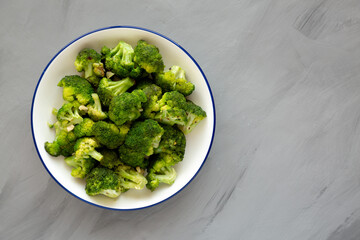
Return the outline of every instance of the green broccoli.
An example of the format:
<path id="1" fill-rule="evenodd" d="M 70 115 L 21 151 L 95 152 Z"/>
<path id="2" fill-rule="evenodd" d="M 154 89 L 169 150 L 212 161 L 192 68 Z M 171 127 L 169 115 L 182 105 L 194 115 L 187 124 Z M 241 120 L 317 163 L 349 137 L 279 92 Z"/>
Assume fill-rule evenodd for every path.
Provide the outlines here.
<path id="1" fill-rule="evenodd" d="M 140 117 L 142 109 L 141 104 L 147 101 L 146 95 L 142 90 L 136 89 L 130 93 L 126 92 L 120 95 L 115 96 L 112 100 L 109 107 L 109 118 L 117 125 L 121 125 L 129 121 L 133 121 Z"/>
<path id="2" fill-rule="evenodd" d="M 172 92 L 168 92 L 164 93 L 162 97 L 158 102 L 160 110 L 155 116 L 155 119 L 160 122 L 168 125 L 172 125 L 176 124 L 181 125 L 185 125 L 187 122 L 187 118 L 186 113 L 184 109 L 182 109 L 183 104 L 186 102 L 186 98 L 180 93 L 176 91 L 170 91 Z"/>
<path id="3" fill-rule="evenodd" d="M 84 77 L 92 84 L 96 87 L 98 84 L 100 80 L 105 74 L 105 70 L 102 62 L 101 61 L 101 55 L 94 50 L 95 49 L 86 48 L 82 50 L 81 50 L 77 56 L 75 62 L 76 69 L 79 73 L 80 72 L 84 71 Z"/>
<path id="4" fill-rule="evenodd" d="M 161 54 L 159 53 L 159 49 L 155 46 L 147 43 L 147 42 L 143 40 L 139 40 L 134 50 L 134 62 L 139 64 L 141 68 L 146 69 L 144 70 L 148 73 L 159 73 L 163 71 L 165 66 L 164 65 Z"/>
<path id="5" fill-rule="evenodd" d="M 190 133 L 199 122 L 205 118 L 206 118 L 206 112 L 199 106 L 193 103 L 192 101 L 188 100 L 187 102 L 182 104 L 182 109 L 184 109 L 186 111 L 187 119 L 185 124 L 179 124 L 178 127 L 186 134 Z"/>
<path id="6" fill-rule="evenodd" d="M 86 185 L 85 189 L 86 193 L 90 196 L 100 195 L 101 194 L 111 198 L 117 198 L 121 193 L 125 191 L 120 185 L 120 180 L 118 175 L 113 171 L 109 169 L 101 167 L 96 167 L 89 173 L 86 179 Z"/>
<path id="7" fill-rule="evenodd" d="M 101 103 L 105 106 L 109 106 L 111 101 L 113 97 L 121 94 L 125 92 L 136 83 L 135 82 L 134 80 L 129 78 L 125 78 L 121 80 L 117 81 L 113 81 L 109 79 L 105 78 L 103 78 L 100 82 L 97 92 L 101 101 Z"/>
<path id="8" fill-rule="evenodd" d="M 112 169 L 121 164 L 121 162 L 119 158 L 118 154 L 116 150 L 112 150 L 105 148 L 103 148 L 98 151 L 103 155 L 103 159 L 100 161 L 100 165 L 101 165 L 110 169 Z"/>
<path id="9" fill-rule="evenodd" d="M 92 102 L 93 100 L 91 95 L 94 91 L 94 90 L 89 82 L 85 79 L 77 75 L 73 75 L 69 76 L 66 76 L 63 78 L 61 80 L 58 84 L 59 87 L 63 87 L 63 96 L 64 100 L 71 102 L 77 99 L 80 104 L 85 105 Z"/>
<path id="10" fill-rule="evenodd" d="M 195 87 L 191 82 L 187 81 L 185 75 L 185 71 L 181 68 L 180 67 L 175 65 L 171 67 L 169 71 L 162 73 L 157 74 L 155 78 L 155 83 L 162 88 L 165 92 L 172 91 L 177 91 L 181 93 L 185 96 L 187 96 L 191 94 L 195 89 Z"/>
<path id="11" fill-rule="evenodd" d="M 148 164 L 148 160 L 143 153 L 129 147 L 128 147 L 124 144 L 119 147 L 119 157 L 121 161 L 127 165 L 134 167 L 146 168 Z"/>
<path id="12" fill-rule="evenodd" d="M 117 167 L 115 171 L 118 175 L 120 179 L 120 185 L 125 189 L 131 189 L 131 188 L 139 190 L 143 189 L 147 183 L 146 179 L 141 173 L 137 171 L 132 167 L 121 164 Z"/>
<path id="13" fill-rule="evenodd" d="M 154 148 L 158 148 L 162 136 L 164 132 L 163 128 L 159 124 L 158 122 L 151 119 L 144 120 L 146 121 L 138 122 L 134 123 L 127 135 L 125 139 L 125 144 L 126 146 L 144 154 L 145 156 L 149 156 L 153 154 Z"/>
<path id="14" fill-rule="evenodd" d="M 58 109 L 57 114 L 57 120 L 62 122 L 64 121 L 66 121 L 70 124 L 68 125 L 73 125 L 78 124 L 83 121 L 83 119 L 79 113 L 77 105 L 72 102 L 66 102 L 68 103 L 64 103 L 60 109 Z"/>
<path id="15" fill-rule="evenodd" d="M 146 178 L 148 182 L 146 186 L 149 190 L 153 191 L 158 187 L 160 183 L 163 183 L 171 185 L 173 184 L 176 178 L 176 172 L 174 168 L 170 165 L 165 165 L 166 161 L 164 161 L 160 158 L 164 155 L 160 154 L 156 156 L 157 158 L 152 166 L 156 166 L 158 168 L 151 167 L 148 169 L 148 173 L 146 177 Z M 161 164 L 157 164 L 157 160 L 161 162 Z"/>
<path id="16" fill-rule="evenodd" d="M 57 156 L 62 155 L 66 157 L 71 155 L 74 151 L 74 146 L 77 138 L 74 133 L 73 131 L 68 131 L 68 129 L 69 125 L 67 123 L 58 121 L 53 124 L 53 126 L 55 129 L 55 138 L 53 142 L 45 142 L 45 146 L 44 144 L 45 149 L 49 154 L 53 156 Z"/>
<path id="17" fill-rule="evenodd" d="M 161 138 L 158 148 L 154 149 L 154 153 L 156 154 L 163 153 L 170 154 L 165 158 L 171 157 L 177 162 L 181 161 L 183 158 L 185 153 L 186 143 L 186 139 L 184 134 L 179 128 L 171 126 L 165 125 L 161 125 L 164 130 L 164 133 Z"/>
<path id="18" fill-rule="evenodd" d="M 77 138 L 88 137 L 93 136 L 93 131 L 94 121 L 89 118 L 84 118 L 83 121 L 76 125 L 75 125 L 74 129 L 74 133 Z"/>
<path id="19" fill-rule="evenodd" d="M 70 156 L 64 159 L 67 165 L 74 168 L 71 170 L 71 175 L 76 178 L 85 178 L 88 173 L 94 168 L 97 162 L 97 161 L 90 157 L 88 158 L 78 158 L 74 155 L 72 156 Z"/>
<path id="20" fill-rule="evenodd" d="M 92 120 L 97 121 L 103 120 L 107 118 L 107 114 L 104 112 L 102 110 L 101 102 L 100 102 L 98 94 L 94 93 L 92 94 L 93 102 L 94 103 L 87 105 L 88 110 L 88 114 Z"/>
<path id="21" fill-rule="evenodd" d="M 149 81 L 142 81 L 137 85 L 137 89 L 141 89 L 145 94 L 147 98 L 147 102 L 146 102 L 142 104 L 143 108 L 142 117 L 146 119 L 146 118 L 155 119 L 155 117 L 156 113 L 160 111 L 160 106 L 158 102 L 161 97 L 162 93 L 162 89 L 158 86 Z"/>
<path id="22" fill-rule="evenodd" d="M 97 141 L 101 144 L 105 146 L 110 149 L 114 149 L 119 147 L 124 142 L 126 134 L 127 134 L 130 128 L 128 125 L 123 125 L 118 127 L 114 124 L 103 121 L 97 121 L 99 122 L 95 122 L 93 129 L 93 133 Z"/>
<path id="23" fill-rule="evenodd" d="M 109 70 L 114 73 L 118 76 L 122 78 L 128 77 L 135 78 L 141 77 L 143 74 L 143 70 L 133 61 L 134 55 L 134 50 L 131 45 L 121 40 L 115 48 L 111 49 L 105 46 L 102 48 L 101 52 L 105 61 L 105 67 Z"/>
<path id="24" fill-rule="evenodd" d="M 76 141 L 74 148 L 76 158 L 80 159 L 81 158 L 87 158 L 91 157 L 95 159 L 96 160 L 101 161 L 103 157 L 99 152 L 94 149 L 100 147 L 100 145 L 94 138 L 84 137 L 85 138 L 81 138 Z"/>

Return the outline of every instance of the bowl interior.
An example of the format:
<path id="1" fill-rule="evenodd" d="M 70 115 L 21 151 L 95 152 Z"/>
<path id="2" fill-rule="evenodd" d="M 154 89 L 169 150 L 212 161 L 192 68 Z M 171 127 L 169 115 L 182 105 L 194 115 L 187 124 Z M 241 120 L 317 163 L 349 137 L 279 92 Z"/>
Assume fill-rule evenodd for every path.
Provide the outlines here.
<path id="1" fill-rule="evenodd" d="M 32 119 L 33 137 L 39 155 L 45 167 L 55 180 L 65 189 L 77 197 L 87 202 L 103 207 L 122 210 L 144 208 L 162 202 L 175 194 L 188 184 L 200 169 L 207 156 L 211 146 L 215 126 L 214 111 L 214 105 L 210 89 L 200 69 L 190 56 L 176 44 L 162 36 L 147 30 L 129 27 L 114 27 L 96 31 L 83 36 L 69 44 L 55 56 L 44 71 L 39 81 L 33 100 Z M 207 116 L 190 134 L 186 135 L 187 143 L 184 160 L 175 166 L 178 176 L 173 186 L 162 186 L 152 193 L 148 189 L 139 190 L 131 190 L 123 194 L 118 199 L 112 199 L 100 196 L 90 197 L 84 192 L 85 180 L 73 178 L 70 174 L 71 168 L 66 165 L 62 157 L 51 157 L 44 149 L 44 142 L 53 140 L 55 135 L 54 131 L 48 127 L 47 122 L 52 123 L 56 120 L 51 112 L 53 107 L 58 108 L 63 104 L 62 89 L 56 85 L 66 75 L 80 74 L 75 70 L 74 61 L 78 52 L 84 48 L 93 48 L 99 52 L 102 46 L 114 47 L 120 40 L 126 41 L 134 47 L 139 39 L 146 40 L 160 49 L 166 68 L 176 65 L 181 66 L 186 72 L 187 78 L 196 85 L 195 91 L 188 97 L 206 111 Z"/>

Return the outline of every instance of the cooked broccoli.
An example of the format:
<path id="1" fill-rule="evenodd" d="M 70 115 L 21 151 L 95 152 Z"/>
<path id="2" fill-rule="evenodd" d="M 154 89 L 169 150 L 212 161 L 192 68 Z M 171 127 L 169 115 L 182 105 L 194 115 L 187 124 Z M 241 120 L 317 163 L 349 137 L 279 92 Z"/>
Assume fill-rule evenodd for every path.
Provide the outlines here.
<path id="1" fill-rule="evenodd" d="M 63 96 L 64 100 L 71 102 L 77 99 L 79 103 L 85 105 L 92 102 L 93 101 L 91 95 L 94 91 L 90 83 L 85 79 L 77 75 L 72 75 L 70 76 L 66 76 L 63 78 L 61 80 L 58 84 L 59 87 L 63 87 Z"/>
<path id="2" fill-rule="evenodd" d="M 162 164 L 165 162 L 161 159 L 162 155 L 163 154 L 158 154 L 157 157 L 153 166 L 157 166 L 158 168 L 151 167 L 148 171 L 146 178 L 148 182 L 146 186 L 146 187 L 152 191 L 153 191 L 158 187 L 160 183 L 163 183 L 171 185 L 173 184 L 176 178 L 176 172 L 174 168 L 170 165 Z M 161 164 L 156 164 L 157 161 L 161 161 Z"/>
<path id="3" fill-rule="evenodd" d="M 141 173 L 137 171 L 132 167 L 121 164 L 116 168 L 115 172 L 119 175 L 120 181 L 120 185 L 125 189 L 131 189 L 131 188 L 139 190 L 143 189 L 147 183 L 146 179 Z"/>
<path id="4" fill-rule="evenodd" d="M 117 125 L 121 125 L 129 121 L 133 121 L 140 117 L 142 109 L 141 104 L 147 101 L 146 96 L 142 90 L 136 89 L 130 93 L 126 92 L 120 95 L 115 96 L 112 100 L 109 107 L 109 118 Z"/>
<path id="5" fill-rule="evenodd" d="M 124 78 L 126 77 L 137 78 L 142 76 L 143 70 L 133 61 L 134 55 L 134 50 L 131 45 L 121 40 L 115 48 L 111 49 L 105 46 L 102 48 L 101 52 L 105 61 L 105 66 L 106 68 L 120 77 Z"/>
<path id="6" fill-rule="evenodd" d="M 169 125 L 179 124 L 180 125 L 185 125 L 187 122 L 187 118 L 186 113 L 184 109 L 182 109 L 182 105 L 186 102 L 186 98 L 180 93 L 176 91 L 170 91 L 172 92 L 168 92 L 164 93 L 162 97 L 158 102 L 160 109 L 160 111 L 155 115 L 155 119 L 160 122 Z"/>
<path id="7" fill-rule="evenodd" d="M 66 121 L 70 124 L 68 125 L 73 125 L 78 124 L 83 121 L 83 119 L 79 113 L 77 105 L 72 102 L 66 102 L 68 103 L 64 103 L 60 109 L 58 109 L 57 114 L 57 120 L 61 122 Z"/>
<path id="8" fill-rule="evenodd" d="M 187 81 L 185 75 L 185 71 L 181 68 L 180 67 L 175 65 L 171 67 L 169 71 L 162 73 L 157 74 L 155 78 L 155 83 L 161 87 L 165 92 L 172 91 L 177 91 L 181 93 L 185 96 L 189 95 L 194 91 L 195 87 L 191 82 Z"/>
<path id="9" fill-rule="evenodd" d="M 95 166 L 97 161 L 90 157 L 88 158 L 78 158 L 74 155 L 72 156 L 70 156 L 64 159 L 67 165 L 73 167 L 72 172 L 71 170 L 71 175 L 76 178 L 85 178 L 85 177 Z"/>
<path id="10" fill-rule="evenodd" d="M 83 121 L 76 125 L 75 125 L 74 129 L 74 133 L 77 138 L 81 138 L 86 136 L 87 137 L 93 136 L 93 131 L 94 121 L 89 118 L 84 118 Z"/>
<path id="11" fill-rule="evenodd" d="M 88 114 L 92 120 L 97 121 L 103 120 L 107 118 L 107 114 L 104 112 L 102 110 L 101 102 L 100 102 L 98 94 L 94 93 L 92 94 L 93 102 L 93 103 L 88 105 L 87 107 L 88 109 Z"/>
<path id="12" fill-rule="evenodd" d="M 180 124 L 177 126 L 186 134 L 190 133 L 199 122 L 205 118 L 206 118 L 206 112 L 199 106 L 188 100 L 186 103 L 182 104 L 183 106 L 182 108 L 186 111 L 187 119 L 185 124 L 184 125 Z"/>
<path id="13" fill-rule="evenodd" d="M 103 148 L 98 151 L 103 155 L 103 159 L 100 162 L 101 165 L 110 169 L 112 169 L 121 164 L 121 162 L 118 155 L 116 150 L 112 150 L 105 148 Z"/>
<path id="14" fill-rule="evenodd" d="M 161 97 L 162 93 L 162 89 L 158 86 L 149 81 L 142 81 L 144 82 L 140 82 L 137 86 L 137 89 L 141 89 L 145 94 L 147 98 L 147 102 L 143 103 L 143 108 L 142 117 L 145 118 L 155 119 L 155 117 L 156 113 L 160 111 L 160 107 L 158 102 Z"/>
<path id="15" fill-rule="evenodd" d="M 171 155 L 166 157 L 171 157 L 175 160 L 174 161 L 178 162 L 182 160 L 184 156 L 186 145 L 186 139 L 184 134 L 179 128 L 171 126 L 165 125 L 161 125 L 164 130 L 164 133 L 161 138 L 158 148 L 154 149 L 154 153 L 156 154 L 161 153 L 165 153 Z"/>
<path id="16" fill-rule="evenodd" d="M 77 140 L 75 145 L 74 148 L 76 158 L 87 158 L 91 157 L 95 159 L 96 160 L 101 161 L 103 157 L 99 152 L 94 149 L 100 147 L 100 144 L 93 138 L 85 137 Z"/>
<path id="17" fill-rule="evenodd" d="M 98 85 L 99 82 L 102 76 L 103 78 L 105 74 L 105 70 L 102 62 L 101 61 L 101 55 L 98 53 L 93 49 L 85 48 L 79 52 L 75 61 L 75 66 L 77 71 L 80 72 L 85 71 L 84 76 L 89 82 L 95 86 L 99 86 Z"/>
<path id="18" fill-rule="evenodd" d="M 159 124 L 158 122 L 151 119 L 144 120 L 146 121 L 138 122 L 134 123 L 127 135 L 125 139 L 125 145 L 130 148 L 134 149 L 135 151 L 143 153 L 145 156 L 149 156 L 153 154 L 154 148 L 158 148 L 162 136 L 164 132 L 163 128 Z"/>
<path id="19" fill-rule="evenodd" d="M 129 147 L 128 147 L 124 144 L 119 147 L 119 157 L 121 161 L 127 165 L 134 167 L 146 168 L 148 164 L 148 160 L 149 159 L 145 158 L 145 154 Z"/>
<path id="20" fill-rule="evenodd" d="M 109 79 L 105 78 L 103 78 L 100 82 L 97 92 L 101 101 L 101 103 L 105 106 L 109 106 L 111 101 L 113 97 L 121 94 L 125 92 L 136 83 L 135 82 L 134 80 L 129 78 L 125 78 L 121 80 L 117 81 L 113 81 Z"/>
<path id="21" fill-rule="evenodd" d="M 88 195 L 92 196 L 101 194 L 111 198 L 116 198 L 125 190 L 123 189 L 122 189 L 120 185 L 119 176 L 113 171 L 109 169 L 101 167 L 96 167 L 90 172 L 86 179 L 86 185 L 85 190 Z"/>
<path id="22" fill-rule="evenodd" d="M 95 122 L 93 129 L 93 133 L 97 141 L 101 144 L 105 146 L 110 149 L 114 149 L 119 147 L 124 142 L 126 134 L 128 133 L 129 129 L 130 129 L 128 125 L 123 125 L 118 127 L 114 124 L 103 121 L 97 121 L 99 122 Z"/>
<path id="23" fill-rule="evenodd" d="M 70 126 L 66 123 L 57 121 L 57 122 L 52 125 L 55 129 L 55 138 L 53 142 L 45 142 L 45 149 L 50 155 L 55 156 L 63 155 L 64 156 L 70 156 L 74 151 L 75 140 L 77 139 L 73 131 L 68 131 L 68 126 Z"/>
<path id="24" fill-rule="evenodd" d="M 139 40 L 141 41 L 138 41 L 137 45 L 134 50 L 134 62 L 139 64 L 141 68 L 146 69 L 144 70 L 148 73 L 158 73 L 163 71 L 165 66 L 164 65 L 161 54 L 159 53 L 159 49 L 155 46 L 147 43 L 147 42 L 143 40 Z"/>

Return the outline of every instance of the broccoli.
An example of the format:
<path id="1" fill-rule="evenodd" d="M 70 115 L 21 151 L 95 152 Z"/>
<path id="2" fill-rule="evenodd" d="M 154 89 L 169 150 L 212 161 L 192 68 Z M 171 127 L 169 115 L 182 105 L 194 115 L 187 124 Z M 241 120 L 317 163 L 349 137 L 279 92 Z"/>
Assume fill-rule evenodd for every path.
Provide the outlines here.
<path id="1" fill-rule="evenodd" d="M 199 106 L 193 103 L 192 101 L 188 100 L 188 101 L 182 104 L 182 108 L 186 111 L 187 119 L 186 123 L 183 125 L 181 124 L 177 126 L 186 134 L 190 133 L 199 122 L 205 118 L 206 118 L 206 112 Z"/>
<path id="2" fill-rule="evenodd" d="M 100 82 L 97 92 L 101 101 L 101 103 L 105 106 L 109 106 L 111 101 L 113 97 L 121 94 L 125 92 L 136 83 L 135 82 L 134 80 L 129 78 L 125 78 L 121 80 L 117 81 L 113 81 L 109 79 L 105 78 L 103 78 Z"/>
<path id="3" fill-rule="evenodd" d="M 117 125 L 121 125 L 129 121 L 133 121 L 140 117 L 142 109 L 141 104 L 147 101 L 146 95 L 142 90 L 136 89 L 130 93 L 126 92 L 120 95 L 115 96 L 111 101 L 109 108 L 109 118 Z"/>
<path id="4" fill-rule="evenodd" d="M 105 61 L 105 66 L 106 68 L 120 77 L 124 78 L 126 77 L 137 78 L 143 76 L 143 70 L 133 61 L 134 55 L 134 50 L 131 45 L 121 40 L 115 48 L 111 49 L 105 46 L 102 48 L 101 52 Z"/>
<path id="5" fill-rule="evenodd" d="M 94 93 L 92 95 L 93 100 L 93 104 L 91 104 L 87 105 L 88 110 L 88 114 L 92 120 L 97 121 L 103 120 L 107 118 L 107 114 L 106 113 L 102 111 L 101 102 L 100 102 L 98 94 Z"/>
<path id="6" fill-rule="evenodd" d="M 137 86 L 137 89 L 142 89 L 145 94 L 147 98 L 147 102 L 143 103 L 143 108 L 142 117 L 146 119 L 146 118 L 155 119 L 155 117 L 156 113 L 160 111 L 160 107 L 158 102 L 161 97 L 162 93 L 162 89 L 158 86 L 148 81 L 144 81 L 139 83 Z"/>
<path id="7" fill-rule="evenodd" d="M 89 82 L 85 79 L 77 75 L 73 75 L 69 76 L 66 76 L 63 78 L 61 80 L 58 84 L 59 87 L 63 87 L 63 96 L 64 100 L 71 102 L 77 99 L 80 104 L 85 105 L 92 102 L 93 100 L 91 95 L 94 91 L 94 90 Z"/>
<path id="8" fill-rule="evenodd" d="M 147 183 L 146 179 L 141 173 L 137 171 L 132 167 L 125 165 L 122 164 L 117 167 L 115 171 L 118 175 L 120 179 L 120 185 L 125 189 L 129 189 L 131 188 L 139 190 L 143 189 Z"/>
<path id="9" fill-rule="evenodd" d="M 139 40 L 134 50 L 134 62 L 140 65 L 140 67 L 144 69 L 148 73 L 159 73 L 163 71 L 165 66 L 164 65 L 161 54 L 159 53 L 159 49 L 155 46 L 147 43 L 147 42 L 143 40 Z"/>
<path id="10" fill-rule="evenodd" d="M 182 105 L 186 102 L 186 98 L 180 93 L 176 91 L 170 91 L 172 92 L 168 92 L 164 93 L 162 97 L 158 102 L 160 110 L 155 116 L 155 119 L 160 122 L 169 125 L 179 124 L 180 125 L 185 125 L 187 122 L 187 118 L 185 110 L 182 109 Z"/>
<path id="11" fill-rule="evenodd" d="M 121 162 L 119 158 L 118 154 L 116 150 L 112 150 L 105 148 L 103 148 L 98 151 L 103 155 L 103 159 L 100 161 L 100 165 L 101 165 L 110 169 L 112 169 L 121 164 Z"/>
<path id="12" fill-rule="evenodd" d="M 164 133 L 161 138 L 158 148 L 154 149 L 154 153 L 157 154 L 161 153 L 165 153 L 171 155 L 166 157 L 167 158 L 171 157 L 177 162 L 181 161 L 183 158 L 185 153 L 186 143 L 186 139 L 184 134 L 179 128 L 171 126 L 165 125 L 161 125 L 164 130 Z"/>
<path id="13" fill-rule="evenodd" d="M 71 172 L 71 175 L 76 178 L 85 178 L 85 177 L 95 166 L 97 161 L 90 157 L 88 158 L 78 158 L 74 155 L 72 156 L 70 156 L 64 159 L 67 165 L 73 168 Z"/>
<path id="14" fill-rule="evenodd" d="M 87 137 L 93 136 L 93 131 L 94 121 L 89 118 L 84 118 L 83 121 L 76 125 L 75 125 L 74 129 L 74 133 L 77 138 L 81 138 L 86 136 Z"/>
<path id="15" fill-rule="evenodd" d="M 86 48 L 82 50 L 81 50 L 77 56 L 75 62 L 75 66 L 77 71 L 80 72 L 84 71 L 84 77 L 92 84 L 97 87 L 100 80 L 102 76 L 103 78 L 105 74 L 105 70 L 102 62 L 101 61 L 101 55 L 98 53 L 93 49 Z"/>
<path id="16" fill-rule="evenodd" d="M 94 149 L 100 147 L 100 145 L 94 138 L 84 137 L 85 138 L 81 138 L 76 141 L 74 148 L 76 158 L 87 158 L 91 157 L 95 159 L 96 160 L 101 161 L 103 157 L 99 152 Z"/>
<path id="17" fill-rule="evenodd" d="M 95 122 L 93 129 L 93 133 L 97 141 L 101 144 L 105 146 L 110 149 L 114 149 L 119 147 L 124 142 L 126 134 L 127 134 L 130 128 L 128 125 L 123 125 L 118 127 L 114 124 L 112 123 L 108 123 L 104 121 L 97 121 L 99 122 Z"/>
<path id="18" fill-rule="evenodd" d="M 68 103 L 64 103 L 60 109 L 59 108 L 57 112 L 57 116 L 56 116 L 58 121 L 66 121 L 70 124 L 68 125 L 73 125 L 78 124 L 83 121 L 83 118 L 80 116 L 77 105 L 72 102 L 66 102 Z"/>
<path id="19" fill-rule="evenodd" d="M 74 150 L 74 146 L 77 138 L 74 133 L 74 132 L 66 130 L 68 129 L 68 124 L 61 122 L 58 121 L 53 124 L 53 126 L 55 129 L 55 138 L 53 142 L 45 142 L 45 146 L 44 144 L 45 149 L 49 154 L 53 156 L 57 156 L 62 155 L 66 157 L 71 155 L 72 154 Z"/>
<path id="20" fill-rule="evenodd" d="M 146 168 L 148 165 L 148 160 L 143 153 L 128 147 L 124 144 L 119 147 L 119 157 L 121 161 L 122 162 L 130 166 L 135 167 Z"/>
<path id="21" fill-rule="evenodd" d="M 126 146 L 144 154 L 145 156 L 149 156 L 153 154 L 154 148 L 158 148 L 162 136 L 164 132 L 163 128 L 159 124 L 159 123 L 151 119 L 144 120 L 146 121 L 138 122 L 134 123 L 127 135 L 125 139 L 125 144 Z"/>
<path id="22" fill-rule="evenodd" d="M 181 68 L 180 67 L 175 65 L 170 68 L 170 70 L 164 73 L 160 73 L 156 75 L 155 79 L 155 83 L 161 87 L 165 92 L 172 91 L 177 91 L 181 93 L 185 96 L 189 95 L 194 91 L 195 87 L 191 82 L 187 81 L 185 75 L 185 71 Z"/>
<path id="23" fill-rule="evenodd" d="M 113 171 L 109 169 L 101 167 L 96 167 L 89 173 L 86 179 L 86 185 L 85 190 L 88 195 L 93 196 L 101 194 L 111 198 L 117 198 L 121 193 L 125 191 L 122 187 L 121 189 L 119 176 Z"/>
<path id="24" fill-rule="evenodd" d="M 160 183 L 163 183 L 171 185 L 173 184 L 176 178 L 176 172 L 174 168 L 170 165 L 166 165 L 166 162 L 162 160 L 162 154 L 160 154 L 155 157 L 157 157 L 152 167 L 149 168 L 148 171 L 146 178 L 148 182 L 146 186 L 149 190 L 153 191 L 158 187 Z M 157 161 L 161 161 L 161 164 L 157 164 Z M 153 167 L 155 166 L 156 168 Z"/>

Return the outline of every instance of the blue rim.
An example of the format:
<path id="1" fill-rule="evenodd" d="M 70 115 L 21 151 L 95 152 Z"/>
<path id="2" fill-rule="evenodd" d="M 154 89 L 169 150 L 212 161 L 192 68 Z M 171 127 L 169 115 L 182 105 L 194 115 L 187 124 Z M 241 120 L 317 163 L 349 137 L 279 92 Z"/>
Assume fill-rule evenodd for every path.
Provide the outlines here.
<path id="1" fill-rule="evenodd" d="M 41 75 L 35 88 L 34 94 L 32 99 L 31 116 L 31 126 L 33 141 L 38 155 L 43 165 L 47 171 L 54 180 L 58 184 L 65 190 L 73 196 L 81 200 L 82 201 L 94 206 L 109 210 L 126 211 L 138 210 L 147 208 L 158 205 L 167 200 L 175 196 L 187 186 L 188 186 L 197 175 L 202 168 L 208 157 L 210 150 L 212 146 L 215 133 L 216 119 L 215 108 L 215 104 L 212 92 L 210 86 L 204 73 L 197 62 L 195 60 L 187 51 L 174 41 L 163 35 L 154 31 L 147 29 L 139 27 L 131 26 L 111 26 L 109 27 L 101 28 L 87 33 L 75 39 L 69 43 L 58 52 L 50 61 L 45 68 Z M 214 123 L 211 141 L 205 158 L 197 172 L 194 175 L 184 186 L 172 195 L 163 200 L 148 206 L 137 208 L 126 209 L 122 209 L 107 207 L 93 203 L 81 198 L 70 191 L 60 183 L 57 180 L 51 173 L 44 162 L 39 152 L 38 147 L 35 140 L 35 136 L 33 126 L 33 114 L 34 102 L 36 95 L 38 87 L 41 81 L 44 74 L 50 65 L 57 56 L 64 50 L 72 44 L 82 38 L 93 33 L 114 28 L 126 28 L 142 30 L 159 36 L 169 41 L 181 49 L 195 64 L 201 73 L 204 78 L 210 94 L 212 102 L 214 119 Z"/>

